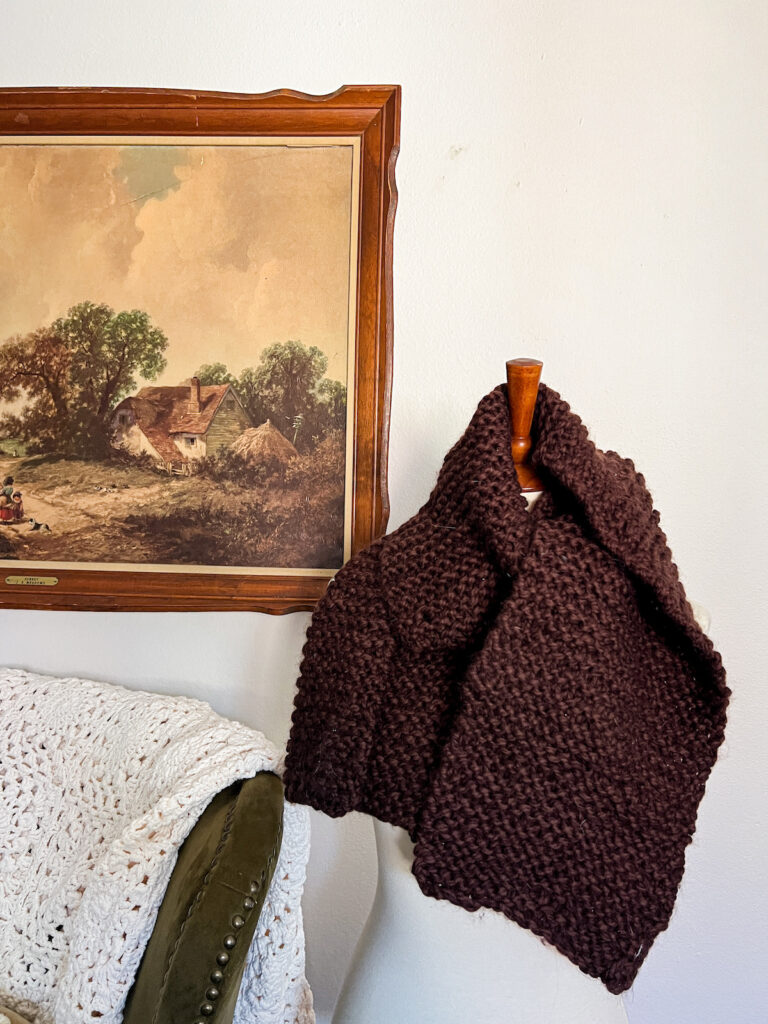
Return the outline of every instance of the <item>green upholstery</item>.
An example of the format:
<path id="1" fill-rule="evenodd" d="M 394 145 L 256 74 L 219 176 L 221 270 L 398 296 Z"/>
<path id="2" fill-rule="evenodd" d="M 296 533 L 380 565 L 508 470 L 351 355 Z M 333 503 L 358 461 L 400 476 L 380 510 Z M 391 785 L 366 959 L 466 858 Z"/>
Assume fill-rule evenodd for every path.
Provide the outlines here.
<path id="1" fill-rule="evenodd" d="M 282 836 L 283 786 L 278 776 L 266 772 L 228 787 L 212 800 L 183 844 L 124 1012 L 123 1024 L 231 1024 L 247 954 L 276 863 Z"/>
<path id="2" fill-rule="evenodd" d="M 123 1024 L 231 1024 L 247 955 L 276 863 L 282 839 L 283 786 L 277 775 L 265 772 L 224 789 L 211 801 L 182 845 L 150 938 L 124 1010 Z M 29 1024 L 22 1017 L 0 1007 L 12 1024 Z"/>

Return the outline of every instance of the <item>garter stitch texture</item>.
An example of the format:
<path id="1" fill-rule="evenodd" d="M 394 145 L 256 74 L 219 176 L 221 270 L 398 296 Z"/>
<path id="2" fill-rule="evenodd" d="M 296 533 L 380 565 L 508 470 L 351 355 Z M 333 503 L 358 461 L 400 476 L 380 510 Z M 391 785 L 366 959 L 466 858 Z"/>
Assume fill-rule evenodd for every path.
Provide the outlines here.
<path id="1" fill-rule="evenodd" d="M 90 680 L 53 678 L 15 669 L 0 669 L 0 1003 L 40 1024 L 118 1024 L 181 845 L 214 794 L 236 781 L 265 770 L 282 774 L 282 754 L 262 733 L 221 717 L 202 701 L 130 690 Z M 282 847 L 247 959 L 234 1019 L 236 1024 L 315 1024 L 311 992 L 304 975 L 304 940 L 301 899 L 309 850 L 309 825 L 307 808 L 285 805 Z"/>
<path id="2" fill-rule="evenodd" d="M 510 457 L 506 386 L 501 384 L 482 399 L 465 433 L 448 453 L 428 501 L 409 521 L 361 551 L 342 567 L 315 610 L 304 648 L 285 769 L 286 796 L 337 816 L 356 809 L 407 829 L 415 844 L 413 872 L 424 893 L 471 910 L 491 907 L 542 937 L 615 994 L 629 988 L 655 937 L 669 923 L 704 787 L 723 737 L 729 693 L 720 656 L 695 620 L 643 478 L 631 460 L 595 447 L 581 421 L 555 391 L 541 384 L 534 418 L 531 459 L 546 488 L 529 512 Z"/>

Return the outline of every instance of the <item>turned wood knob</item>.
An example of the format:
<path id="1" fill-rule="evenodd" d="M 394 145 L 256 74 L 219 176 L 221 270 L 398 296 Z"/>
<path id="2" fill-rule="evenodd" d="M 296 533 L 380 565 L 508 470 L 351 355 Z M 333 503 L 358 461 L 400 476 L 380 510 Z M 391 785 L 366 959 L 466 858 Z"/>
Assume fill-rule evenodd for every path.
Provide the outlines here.
<path id="1" fill-rule="evenodd" d="M 543 485 L 528 462 L 528 458 L 532 444 L 530 433 L 543 363 L 538 360 L 527 358 L 518 358 L 507 361 L 507 389 L 510 417 L 511 452 L 521 489 L 526 492 L 543 490 Z"/>

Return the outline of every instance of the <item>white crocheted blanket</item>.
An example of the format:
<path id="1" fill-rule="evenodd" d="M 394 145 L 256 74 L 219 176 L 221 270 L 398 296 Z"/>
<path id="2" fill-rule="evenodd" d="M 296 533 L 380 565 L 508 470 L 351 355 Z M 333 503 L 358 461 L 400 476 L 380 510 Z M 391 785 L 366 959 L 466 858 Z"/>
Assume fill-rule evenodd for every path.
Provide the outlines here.
<path id="1" fill-rule="evenodd" d="M 219 716 L 205 703 L 192 699 L 167 697 L 81 679 L 58 679 L 13 669 L 0 669 L 0 1002 L 39 1024 L 118 1024 L 180 846 L 213 796 L 231 783 L 266 769 L 282 774 L 282 754 L 260 733 Z M 309 848 L 308 809 L 286 803 L 281 852 L 248 959 L 235 1016 L 237 1024 L 313 1024 L 312 996 L 304 975 L 304 935 L 300 902 Z"/>

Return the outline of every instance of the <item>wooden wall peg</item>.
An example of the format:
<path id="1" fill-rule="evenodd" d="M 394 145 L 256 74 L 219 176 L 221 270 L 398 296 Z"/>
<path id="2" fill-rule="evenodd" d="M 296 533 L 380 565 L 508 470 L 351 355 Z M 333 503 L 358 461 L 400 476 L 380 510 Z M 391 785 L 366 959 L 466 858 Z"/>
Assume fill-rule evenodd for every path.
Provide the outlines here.
<path id="1" fill-rule="evenodd" d="M 507 391 L 510 414 L 511 453 L 522 492 L 540 491 L 544 489 L 543 484 L 534 471 L 528 460 L 532 444 L 530 433 L 543 363 L 537 359 L 520 358 L 507 361 Z"/>

